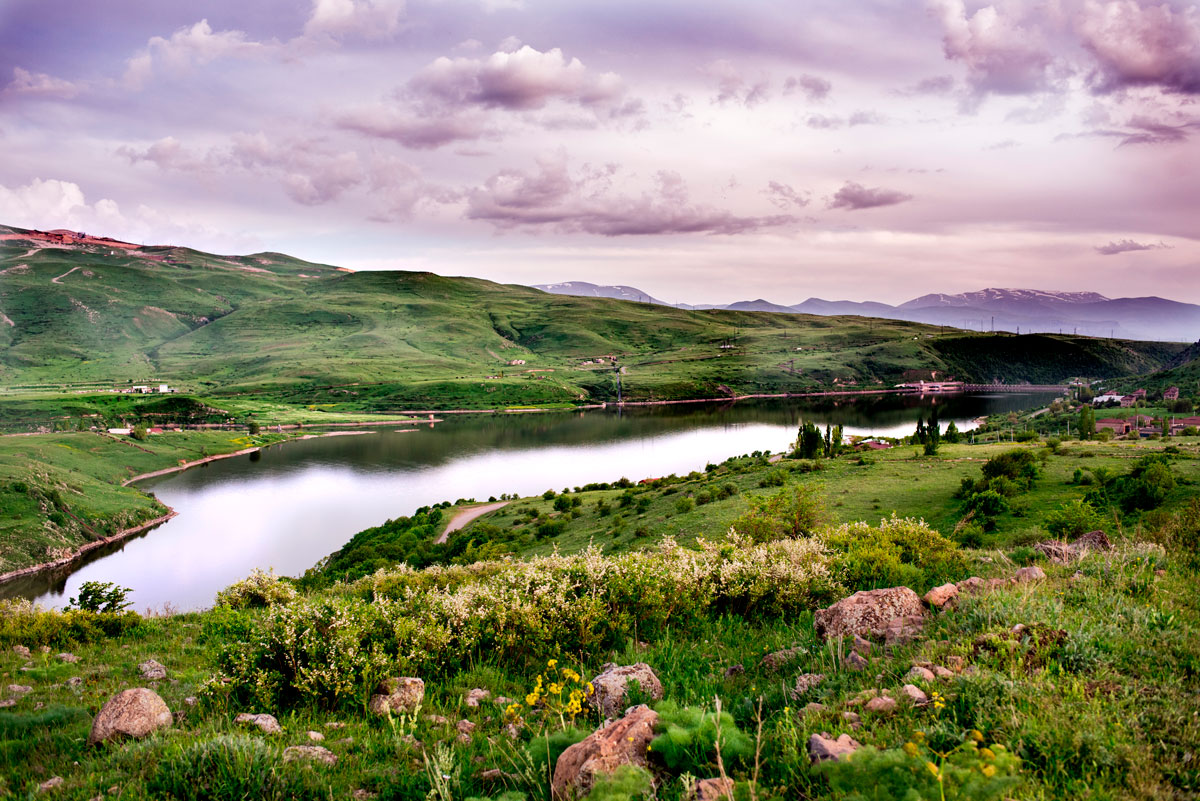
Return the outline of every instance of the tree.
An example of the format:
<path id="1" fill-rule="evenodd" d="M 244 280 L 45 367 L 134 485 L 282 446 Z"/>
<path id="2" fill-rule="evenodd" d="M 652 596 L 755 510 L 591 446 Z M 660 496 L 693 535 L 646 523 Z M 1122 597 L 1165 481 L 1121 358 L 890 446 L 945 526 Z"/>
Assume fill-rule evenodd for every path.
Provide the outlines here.
<path id="1" fill-rule="evenodd" d="M 1080 410 L 1078 421 L 1079 438 L 1082 440 L 1088 440 L 1092 438 L 1096 432 L 1094 412 L 1091 406 L 1085 405 Z"/>
<path id="2" fill-rule="evenodd" d="M 926 439 L 924 443 L 924 454 L 927 456 L 933 456 L 937 454 L 941 439 L 939 423 L 937 417 L 937 412 L 935 408 L 931 417 L 929 425 L 926 434 Z"/>
<path id="3" fill-rule="evenodd" d="M 258 422 L 254 420 L 250 420 L 247 427 L 249 435 L 256 435 L 260 433 L 260 426 Z"/>
<path id="4" fill-rule="evenodd" d="M 840 453 L 843 443 L 843 429 L 841 425 L 832 426 L 831 434 L 827 428 L 827 441 L 826 456 L 830 458 L 834 458 Z"/>
<path id="5" fill-rule="evenodd" d="M 914 444 L 924 444 L 927 438 L 927 434 L 924 421 L 923 416 L 919 416 L 914 436 Z"/>
<path id="6" fill-rule="evenodd" d="M 960 433 L 955 424 L 952 420 L 947 427 L 943 437 L 948 443 L 955 444 L 959 442 L 961 437 Z"/>
<path id="7" fill-rule="evenodd" d="M 1170 421 L 1168 417 L 1164 414 L 1161 420 L 1161 435 L 1165 438 L 1170 436 Z"/>
<path id="8" fill-rule="evenodd" d="M 130 435 L 133 439 L 140 441 L 144 441 L 147 437 L 148 434 L 147 429 L 144 425 L 139 424 L 131 430 Z"/>
<path id="9" fill-rule="evenodd" d="M 822 437 L 818 428 L 810 421 L 804 421 L 800 427 L 795 450 L 797 457 L 807 459 L 814 459 L 820 456 L 822 449 Z"/>

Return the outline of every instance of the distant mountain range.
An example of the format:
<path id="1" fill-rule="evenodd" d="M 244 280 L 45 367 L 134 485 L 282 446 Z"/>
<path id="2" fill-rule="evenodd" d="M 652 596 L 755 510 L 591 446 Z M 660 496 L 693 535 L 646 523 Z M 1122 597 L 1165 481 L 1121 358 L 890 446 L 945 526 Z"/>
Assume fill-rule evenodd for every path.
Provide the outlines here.
<path id="1" fill-rule="evenodd" d="M 603 286 L 582 281 L 534 286 L 548 293 L 622 299 L 689 309 L 717 309 L 824 315 L 853 315 L 894 319 L 975 330 L 998 330 L 1024 333 L 1043 332 L 1164 341 L 1194 341 L 1200 338 L 1200 306 L 1156 297 L 1124 298 L 1111 299 L 1094 292 L 1055 292 L 1038 290 L 991 288 L 960 294 L 927 294 L 895 306 L 883 303 L 811 298 L 795 305 L 783 305 L 759 298 L 725 305 L 668 304 L 631 286 Z"/>

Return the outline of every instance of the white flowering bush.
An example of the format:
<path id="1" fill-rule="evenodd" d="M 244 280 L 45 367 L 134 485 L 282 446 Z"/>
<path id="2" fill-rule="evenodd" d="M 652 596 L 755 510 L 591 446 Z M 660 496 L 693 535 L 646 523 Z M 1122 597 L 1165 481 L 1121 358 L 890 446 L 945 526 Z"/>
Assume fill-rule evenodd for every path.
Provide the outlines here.
<path id="1" fill-rule="evenodd" d="M 298 596 L 296 589 L 282 580 L 272 572 L 265 572 L 256 568 L 249 577 L 230 586 L 218 593 L 215 605 L 229 607 L 234 609 L 266 607 L 293 602 Z"/>

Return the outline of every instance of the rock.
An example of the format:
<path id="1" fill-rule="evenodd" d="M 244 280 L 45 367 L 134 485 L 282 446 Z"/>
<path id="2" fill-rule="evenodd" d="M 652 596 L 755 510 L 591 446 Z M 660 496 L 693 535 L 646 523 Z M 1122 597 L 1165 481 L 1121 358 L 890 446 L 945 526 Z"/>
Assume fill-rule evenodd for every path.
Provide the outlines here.
<path id="1" fill-rule="evenodd" d="M 495 704 L 506 707 L 514 703 L 514 700 L 505 696 L 497 696 L 494 700 Z"/>
<path id="2" fill-rule="evenodd" d="M 952 583 L 947 583 L 929 590 L 923 598 L 923 602 L 931 607 L 940 609 L 951 603 L 956 599 L 958 592 L 956 585 Z"/>
<path id="3" fill-rule="evenodd" d="M 45 645 L 39 647 L 39 651 L 44 654 L 49 654 L 51 650 L 49 646 Z"/>
<path id="4" fill-rule="evenodd" d="M 354 801 L 368 801 L 377 797 L 378 793 L 371 792 L 363 788 L 355 789 L 351 796 Z"/>
<path id="5" fill-rule="evenodd" d="M 809 738 L 808 747 L 810 758 L 813 764 L 823 761 L 840 760 L 857 750 L 862 746 L 847 734 L 840 735 L 836 740 L 831 738 L 826 732 L 821 734 L 814 734 Z"/>
<path id="6" fill-rule="evenodd" d="M 152 659 L 142 662 L 137 666 L 140 671 L 143 678 L 149 680 L 158 680 L 165 679 L 167 675 L 167 670 L 165 666 Z"/>
<path id="7" fill-rule="evenodd" d="M 92 745 L 121 737 L 142 738 L 159 729 L 170 726 L 173 719 L 171 711 L 161 697 L 152 690 L 145 688 L 131 688 L 118 693 L 104 705 L 94 719 L 88 738 L 88 744 Z"/>
<path id="8" fill-rule="evenodd" d="M 520 739 L 521 735 L 521 726 L 514 722 L 505 725 L 502 730 L 509 738 L 515 741 Z"/>
<path id="9" fill-rule="evenodd" d="M 463 719 L 457 722 L 455 729 L 462 735 L 467 735 L 469 740 L 470 734 L 475 730 L 476 724 L 468 720 Z"/>
<path id="10" fill-rule="evenodd" d="M 346 724 L 342 722 L 334 721 L 329 721 L 324 724 L 325 728 L 336 730 L 344 728 Z"/>
<path id="11" fill-rule="evenodd" d="M 429 722 L 435 725 L 446 725 L 450 722 L 447 717 L 439 715 L 427 715 L 426 718 Z"/>
<path id="12" fill-rule="evenodd" d="M 857 672 L 865 669 L 869 664 L 867 660 L 856 651 L 852 651 L 844 660 L 844 664 L 850 669 Z"/>
<path id="13" fill-rule="evenodd" d="M 466 696 L 465 701 L 466 706 L 471 707 L 479 707 L 481 702 L 491 695 L 490 691 L 480 688 L 476 688 L 469 691 Z"/>
<path id="14" fill-rule="evenodd" d="M 944 661 L 949 669 L 954 671 L 959 672 L 963 669 L 965 662 L 964 657 L 957 655 L 951 655 L 946 657 Z"/>
<path id="15" fill-rule="evenodd" d="M 313 746 L 299 745 L 286 748 L 283 753 L 283 761 L 288 762 L 302 760 L 322 763 L 331 766 L 337 763 L 337 756 L 325 747 L 319 746 Z"/>
<path id="16" fill-rule="evenodd" d="M 852 728 L 856 729 L 861 726 L 861 718 L 857 713 L 850 711 L 844 711 L 841 716 Z"/>
<path id="17" fill-rule="evenodd" d="M 311 741 L 315 741 L 319 742 L 322 741 L 326 738 L 323 733 L 316 731 L 311 730 L 306 733 L 308 737 Z"/>
<path id="18" fill-rule="evenodd" d="M 733 801 L 734 783 L 732 779 L 716 777 L 701 780 L 695 784 L 694 797 L 695 801 L 722 801 L 722 799 Z"/>
<path id="19" fill-rule="evenodd" d="M 926 668 L 919 666 L 915 666 L 905 675 L 908 679 L 932 682 L 935 678 L 934 672 Z"/>
<path id="20" fill-rule="evenodd" d="M 949 679 L 954 677 L 954 672 L 942 666 L 934 666 L 932 669 L 934 676 L 938 679 Z"/>
<path id="21" fill-rule="evenodd" d="M 886 715 L 894 712 L 897 706 L 896 700 L 890 697 L 884 696 L 880 696 L 868 700 L 865 706 L 866 711 L 876 714 Z"/>
<path id="22" fill-rule="evenodd" d="M 803 654 L 804 650 L 800 648 L 791 648 L 767 654 L 761 661 L 761 667 L 766 670 L 771 671 L 777 671 L 787 663 L 792 661 Z"/>
<path id="23" fill-rule="evenodd" d="M 71 663 L 77 663 L 80 659 L 75 655 L 68 652 L 58 653 L 56 658 L 62 662 Z"/>
<path id="24" fill-rule="evenodd" d="M 645 705 L 638 705 L 630 710 L 624 717 L 607 724 L 580 742 L 568 747 L 557 760 L 553 774 L 552 791 L 554 799 L 568 799 L 573 796 L 582 797 L 590 791 L 598 774 L 612 773 L 622 765 L 629 764 L 643 768 L 647 766 L 647 750 L 654 737 L 654 728 L 658 721 L 658 714 Z"/>
<path id="25" fill-rule="evenodd" d="M 824 674 L 805 673 L 797 677 L 795 685 L 791 692 L 791 696 L 793 700 L 798 700 L 811 689 L 821 683 L 826 678 Z"/>
<path id="26" fill-rule="evenodd" d="M 815 614 L 815 625 L 817 633 L 825 637 L 834 637 L 852 635 L 883 637 L 893 620 L 923 616 L 924 608 L 919 597 L 908 587 L 891 588 L 857 592 L 825 609 L 817 610 Z"/>
<path id="27" fill-rule="evenodd" d="M 14 645 L 12 649 L 15 654 L 19 657 L 27 659 L 31 658 L 31 653 L 28 647 L 21 645 Z"/>
<path id="28" fill-rule="evenodd" d="M 743 664 L 736 664 L 726 669 L 724 673 L 726 679 L 745 674 L 745 670 Z"/>
<path id="29" fill-rule="evenodd" d="M 194 696 L 190 696 L 183 699 L 183 703 L 187 706 L 191 708 L 196 707 L 198 703 L 198 699 Z"/>
<path id="30" fill-rule="evenodd" d="M 597 707 L 606 718 L 615 718 L 625 709 L 629 681 L 637 681 L 643 696 L 653 700 L 663 699 L 663 686 L 653 670 L 645 662 L 627 666 L 611 666 L 591 680 L 595 691 L 588 702 Z"/>
<path id="31" fill-rule="evenodd" d="M 19 694 L 25 694 L 32 691 L 32 686 L 15 684 L 7 684 L 7 689 L 10 693 Z"/>
<path id="32" fill-rule="evenodd" d="M 959 594 L 974 594 L 985 590 L 985 583 L 983 579 L 977 576 L 973 576 L 965 580 L 956 583 L 956 588 Z"/>
<path id="33" fill-rule="evenodd" d="M 1072 548 L 1081 553 L 1087 550 L 1108 551 L 1113 547 L 1110 541 L 1103 531 L 1099 530 L 1095 530 L 1084 534 L 1071 543 Z"/>
<path id="34" fill-rule="evenodd" d="M 1077 555 L 1069 544 L 1063 541 L 1057 540 L 1048 540 L 1037 543 L 1033 546 L 1034 550 L 1044 555 L 1053 562 L 1064 564 L 1068 562 Z"/>
<path id="35" fill-rule="evenodd" d="M 11 698 L 7 699 L 0 700 L 0 708 L 8 708 L 16 705 L 17 701 Z"/>
<path id="36" fill-rule="evenodd" d="M 379 686 L 369 702 L 369 712 L 378 715 L 385 715 L 390 713 L 409 714 L 414 713 L 422 703 L 424 695 L 424 683 L 422 679 L 411 677 L 396 677 L 385 679 Z"/>
<path id="37" fill-rule="evenodd" d="M 64 779 L 59 776 L 55 776 L 38 785 L 38 792 L 46 792 L 57 788 L 64 784 Z"/>
<path id="38" fill-rule="evenodd" d="M 1022 568 L 1016 571 L 1013 578 L 1016 582 L 1021 583 L 1044 580 L 1047 576 L 1043 569 L 1035 565 Z"/>
<path id="39" fill-rule="evenodd" d="M 909 699 L 915 706 L 923 706 L 927 704 L 929 700 L 927 695 L 920 689 L 914 685 L 910 684 L 905 684 L 901 689 L 901 693 Z"/>
<path id="40" fill-rule="evenodd" d="M 274 716 L 269 714 L 259 714 L 241 713 L 236 716 L 234 723 L 253 725 L 257 727 L 266 734 L 277 734 L 282 733 L 282 729 Z"/>
<path id="41" fill-rule="evenodd" d="M 825 706 L 823 704 L 815 702 L 811 702 L 806 705 L 802 711 L 806 714 L 819 713 L 825 710 Z"/>
<path id="42" fill-rule="evenodd" d="M 853 634 L 852 650 L 863 656 L 869 656 L 873 649 L 873 645 L 870 641 L 865 639 L 857 634 Z"/>
<path id="43" fill-rule="evenodd" d="M 889 646 L 906 644 L 919 638 L 923 631 L 924 619 L 923 615 L 908 615 L 894 619 L 889 622 L 884 633 L 885 644 Z"/>
<path id="44" fill-rule="evenodd" d="M 82 685 L 83 681 L 82 677 L 76 676 L 70 677 L 67 681 L 67 685 L 70 687 L 77 687 Z"/>

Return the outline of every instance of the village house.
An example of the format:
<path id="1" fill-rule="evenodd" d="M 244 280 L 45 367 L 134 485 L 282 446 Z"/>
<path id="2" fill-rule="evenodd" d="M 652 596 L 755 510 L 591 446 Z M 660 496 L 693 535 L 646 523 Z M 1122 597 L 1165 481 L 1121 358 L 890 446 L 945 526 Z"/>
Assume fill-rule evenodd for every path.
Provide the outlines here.
<path id="1" fill-rule="evenodd" d="M 1169 401 L 1178 400 L 1179 396 L 1179 389 L 1177 386 L 1173 386 L 1164 391 L 1163 395 L 1163 399 Z"/>
<path id="2" fill-rule="evenodd" d="M 1093 403 L 1096 404 L 1102 404 L 1112 402 L 1121 402 L 1123 395 L 1115 393 L 1105 393 L 1094 398 Z"/>

